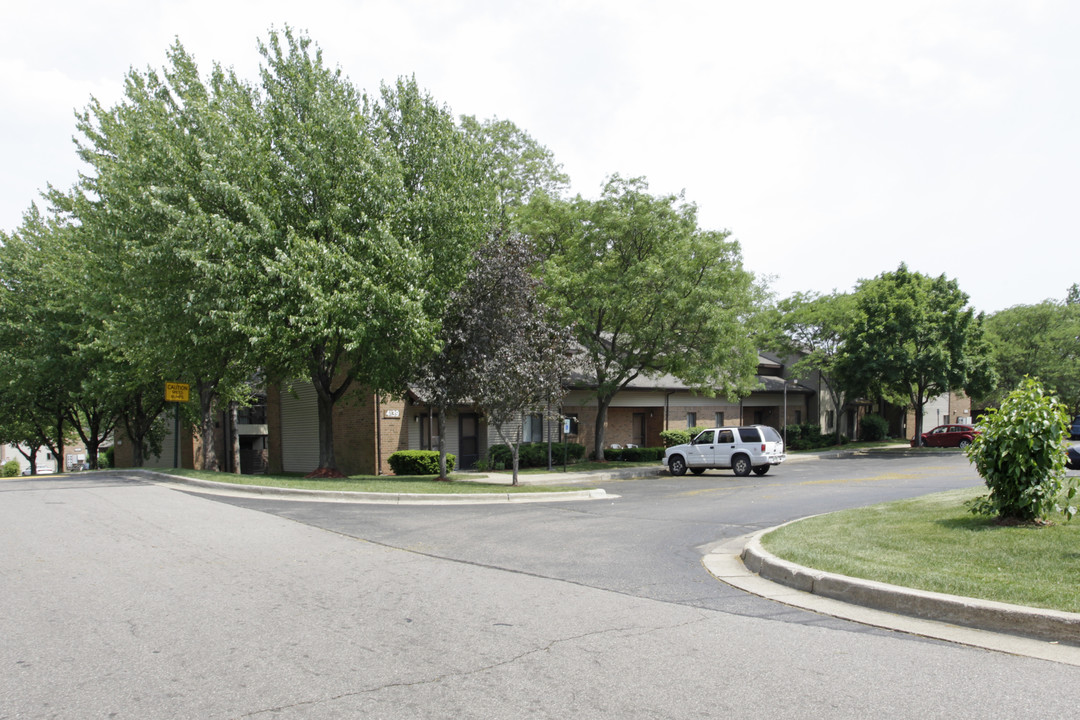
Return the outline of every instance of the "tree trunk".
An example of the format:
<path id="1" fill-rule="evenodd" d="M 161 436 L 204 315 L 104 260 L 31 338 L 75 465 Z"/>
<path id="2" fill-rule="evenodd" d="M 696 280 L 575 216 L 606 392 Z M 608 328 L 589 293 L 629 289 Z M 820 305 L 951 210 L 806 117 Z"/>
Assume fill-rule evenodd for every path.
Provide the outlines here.
<path id="1" fill-rule="evenodd" d="M 328 387 L 315 378 L 315 388 L 317 396 L 318 429 L 319 445 L 319 470 L 337 471 L 333 437 L 333 419 L 334 399 Z"/>
<path id="2" fill-rule="evenodd" d="M 611 397 L 597 397 L 597 411 L 596 424 L 594 430 L 595 456 L 597 462 L 605 462 L 604 451 L 604 445 L 608 407 Z"/>
<path id="3" fill-rule="evenodd" d="M 201 419 L 201 426 L 200 430 L 201 442 L 200 452 L 202 469 L 210 471 L 219 471 L 219 464 L 216 449 L 214 407 L 216 397 L 215 386 L 207 383 L 200 383 L 196 385 L 199 396 Z M 179 442 L 179 438 L 175 438 L 175 442 Z"/>
<path id="4" fill-rule="evenodd" d="M 445 439 L 445 427 L 446 421 L 445 408 L 444 404 L 440 404 L 438 408 L 437 420 L 438 428 L 439 476 L 439 480 L 448 480 L 447 469 Z"/>
<path id="5" fill-rule="evenodd" d="M 230 401 L 229 406 L 229 435 L 230 469 L 233 474 L 241 474 L 240 446 L 238 428 L 238 403 L 235 401 Z"/>
<path id="6" fill-rule="evenodd" d="M 920 393 L 919 397 L 913 398 L 913 404 L 915 412 L 915 433 L 914 437 L 916 446 L 920 448 L 923 444 L 922 436 L 923 430 L 923 413 L 925 401 Z"/>

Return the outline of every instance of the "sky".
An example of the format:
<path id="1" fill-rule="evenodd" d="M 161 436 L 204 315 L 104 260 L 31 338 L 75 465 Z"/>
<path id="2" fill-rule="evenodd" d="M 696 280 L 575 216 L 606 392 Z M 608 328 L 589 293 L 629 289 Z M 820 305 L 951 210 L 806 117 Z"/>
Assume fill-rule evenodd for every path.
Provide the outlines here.
<path id="1" fill-rule="evenodd" d="M 611 174 L 646 178 L 653 194 L 685 193 L 705 229 L 728 230 L 742 247 L 744 267 L 765 278 L 778 298 L 800 291 L 839 292 L 905 263 L 915 271 L 956 279 L 976 310 L 992 313 L 1010 306 L 1062 298 L 1080 277 L 1076 253 L 1080 178 L 1080 2 L 911 0 L 900 2 L 773 0 L 768 2 L 599 0 L 520 2 L 516 0 L 234 2 L 230 0 L 56 0 L 38 3 L 4 3 L 0 18 L 0 230 L 13 231 L 47 184 L 68 188 L 83 168 L 74 151 L 75 115 L 94 97 L 108 106 L 120 100 L 127 70 L 163 67 L 169 46 L 178 38 L 206 72 L 217 62 L 254 81 L 260 64 L 257 41 L 285 25 L 307 32 L 328 60 L 365 91 L 408 75 L 456 115 L 508 119 L 550 149 L 571 179 L 573 193 L 595 199 Z"/>

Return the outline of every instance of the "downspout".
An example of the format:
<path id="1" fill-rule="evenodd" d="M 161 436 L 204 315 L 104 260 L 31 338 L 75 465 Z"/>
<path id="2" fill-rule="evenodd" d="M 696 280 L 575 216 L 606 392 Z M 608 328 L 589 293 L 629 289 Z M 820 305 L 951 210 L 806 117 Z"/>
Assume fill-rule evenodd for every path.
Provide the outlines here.
<path id="1" fill-rule="evenodd" d="M 375 467 L 375 476 L 381 476 L 381 449 L 382 445 L 381 436 L 381 401 L 378 391 L 375 394 L 375 410 L 376 416 L 375 420 L 376 428 Z"/>

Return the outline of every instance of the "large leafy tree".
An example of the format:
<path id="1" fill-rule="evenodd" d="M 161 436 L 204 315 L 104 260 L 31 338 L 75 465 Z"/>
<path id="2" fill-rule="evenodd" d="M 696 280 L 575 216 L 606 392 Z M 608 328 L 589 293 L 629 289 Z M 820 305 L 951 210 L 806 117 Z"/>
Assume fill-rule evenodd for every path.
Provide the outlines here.
<path id="1" fill-rule="evenodd" d="M 930 399 L 954 390 L 964 390 L 971 396 L 981 395 L 991 387 L 993 376 L 983 336 L 981 319 L 968 304 L 968 296 L 961 291 L 956 281 L 943 276 L 931 277 L 910 270 L 902 263 L 898 269 L 861 282 L 855 294 L 855 318 L 841 339 L 843 347 L 836 369 L 852 387 L 878 392 L 887 397 L 905 401 L 914 409 L 916 418 L 915 437 L 922 437 L 924 407 Z"/>
<path id="2" fill-rule="evenodd" d="M 337 474 L 333 435 L 333 407 L 356 381 L 375 391 L 401 391 L 409 372 L 434 351 L 441 307 L 464 273 L 469 252 L 482 236 L 480 180 L 471 149 L 448 113 L 406 80 L 384 88 L 378 101 L 366 102 L 338 69 L 329 68 L 309 39 L 285 29 L 261 45 L 264 129 L 267 179 L 274 192 L 268 212 L 273 231 L 260 238 L 251 251 L 265 280 L 253 289 L 247 324 L 268 370 L 280 378 L 308 377 L 314 386 L 318 402 L 320 474 Z"/>
<path id="3" fill-rule="evenodd" d="M 171 49 L 165 71 L 128 72 L 124 100 L 109 109 L 94 100 L 79 119 L 79 153 L 91 168 L 67 199 L 58 197 L 80 222 L 96 293 L 94 305 L 101 331 L 94 339 L 99 353 L 117 359 L 127 370 L 152 367 L 155 378 L 111 378 L 120 387 L 142 388 L 153 379 L 163 393 L 162 380 L 192 382 L 201 412 L 201 466 L 217 469 L 214 436 L 215 408 L 220 400 L 243 399 L 254 364 L 247 335 L 237 321 L 253 274 L 245 251 L 267 227 L 259 153 L 254 152 L 258 132 L 255 93 L 231 73 L 215 67 L 207 83 L 200 75 L 194 60 L 178 42 Z M 135 419 L 136 432 L 148 423 Z M 139 390 L 140 405 L 149 399 Z"/>
<path id="4" fill-rule="evenodd" d="M 1001 311 L 987 318 L 985 323 L 986 335 L 998 381 L 997 389 L 985 398 L 987 404 L 998 405 L 1009 389 L 1017 387 L 1025 376 L 1037 377 L 1047 390 L 1057 395 L 1073 415 L 1080 413 L 1080 303 L 1048 301 L 1039 304 L 1015 306 Z"/>
<path id="5" fill-rule="evenodd" d="M 791 374 L 796 377 L 805 377 L 815 372 L 838 414 L 843 411 L 848 395 L 844 379 L 838 371 L 842 348 L 843 335 L 850 328 L 855 316 L 855 304 L 853 295 L 835 292 L 827 295 L 812 293 L 798 293 L 777 303 L 779 337 L 775 346 L 784 353 L 798 356 L 799 360 L 792 366 Z M 836 423 L 837 444 L 840 439 L 840 424 Z"/>
<path id="6" fill-rule="evenodd" d="M 695 207 L 678 196 L 651 196 L 646 181 L 612 176 L 596 202 L 579 197 L 565 202 L 540 195 L 529 204 L 527 228 L 539 253 L 543 256 L 544 300 L 557 310 L 562 323 L 573 328 L 585 381 L 595 386 L 598 414 L 594 438 L 597 458 L 602 461 L 607 411 L 613 396 L 641 374 L 673 374 L 707 394 L 722 393 L 731 398 L 750 391 L 755 385 L 756 353 L 753 323 L 760 296 L 752 275 L 742 268 L 740 248 L 727 232 L 699 230 Z"/>
<path id="7" fill-rule="evenodd" d="M 65 244 L 72 229 L 55 218 L 43 215 L 35 205 L 24 216 L 22 225 L 12 234 L 0 233 L 0 395 L 4 406 L 16 415 L 9 420 L 22 440 L 32 445 L 46 445 L 58 460 L 58 470 L 62 472 L 68 419 L 72 412 L 72 403 L 81 383 L 81 371 L 77 358 L 78 344 L 82 336 L 79 313 L 67 289 Z"/>
<path id="8" fill-rule="evenodd" d="M 509 120 L 492 119 L 480 121 L 473 116 L 462 116 L 462 127 L 467 136 L 479 145 L 484 175 L 493 188 L 498 215 L 494 218 L 497 224 L 512 224 L 520 210 L 534 195 L 543 194 L 554 197 L 560 196 L 569 184 L 569 179 L 555 159 L 551 151 Z"/>

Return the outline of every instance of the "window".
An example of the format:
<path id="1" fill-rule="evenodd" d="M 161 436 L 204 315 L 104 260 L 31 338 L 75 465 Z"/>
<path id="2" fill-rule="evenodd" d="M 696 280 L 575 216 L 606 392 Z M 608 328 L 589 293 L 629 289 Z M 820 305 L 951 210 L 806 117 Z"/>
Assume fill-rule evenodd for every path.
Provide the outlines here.
<path id="1" fill-rule="evenodd" d="M 715 412 L 715 427 L 723 427 L 724 423 L 724 412 Z"/>
<path id="2" fill-rule="evenodd" d="M 697 422 L 697 416 L 696 412 L 688 412 L 686 416 L 687 422 L 687 428 L 691 428 L 696 426 Z"/>
<path id="3" fill-rule="evenodd" d="M 764 424 L 764 410 L 754 410 L 754 424 Z"/>
<path id="4" fill-rule="evenodd" d="M 753 427 L 741 428 L 739 430 L 740 441 L 744 443 L 755 443 L 760 442 L 761 437 L 757 428 Z"/>
<path id="5" fill-rule="evenodd" d="M 795 424 L 797 425 L 802 424 L 802 415 L 801 410 L 796 410 L 795 413 Z"/>
<path id="6" fill-rule="evenodd" d="M 432 418 L 427 415 L 418 415 L 420 438 L 420 449 L 425 450 L 436 449 L 438 442 L 438 437 L 432 434 Z"/>
<path id="7" fill-rule="evenodd" d="M 543 419 L 540 413 L 526 416 L 524 424 L 522 438 L 523 442 L 543 442 Z"/>
<path id="8" fill-rule="evenodd" d="M 834 410 L 828 410 L 826 414 L 826 430 L 831 432 L 834 428 L 835 416 Z"/>
<path id="9" fill-rule="evenodd" d="M 713 444 L 716 430 L 703 430 L 692 442 L 694 444 Z"/>
<path id="10" fill-rule="evenodd" d="M 735 443 L 734 435 L 732 430 L 725 429 L 720 431 L 718 435 L 717 442 L 720 443 Z"/>

